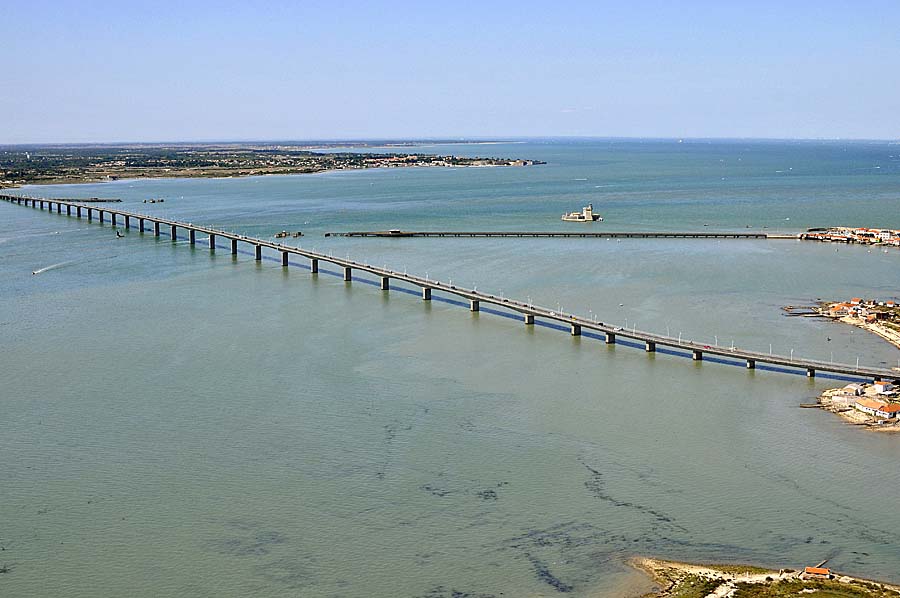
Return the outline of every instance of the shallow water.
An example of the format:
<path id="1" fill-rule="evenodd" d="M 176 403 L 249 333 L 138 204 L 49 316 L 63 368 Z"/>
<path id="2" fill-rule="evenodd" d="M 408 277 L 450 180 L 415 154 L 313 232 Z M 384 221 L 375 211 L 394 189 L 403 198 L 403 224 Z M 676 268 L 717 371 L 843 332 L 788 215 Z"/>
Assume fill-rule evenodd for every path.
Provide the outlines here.
<path id="1" fill-rule="evenodd" d="M 3 203 L 0 207 L 0 334 L 4 359 L 0 421 L 0 540 L 2 594 L 63 596 L 394 596 L 607 595 L 635 582 L 623 561 L 633 554 L 796 567 L 830 558 L 834 569 L 897 582 L 899 515 L 894 513 L 900 438 L 863 432 L 826 413 L 796 408 L 838 381 L 689 360 L 581 337 L 440 301 L 424 303 L 414 295 L 305 270 L 192 247 L 132 231 L 117 240 L 111 227 Z M 886 144 L 583 141 L 540 140 L 522 144 L 436 147 L 432 151 L 545 159 L 547 166 L 513 169 L 404 169 L 245 179 L 120 181 L 101 185 L 38 187 L 19 192 L 60 197 L 121 196 L 123 207 L 267 237 L 281 229 L 305 231 L 302 245 L 456 283 L 684 338 L 845 362 L 896 365 L 900 351 L 861 330 L 812 319 L 783 317 L 780 306 L 849 295 L 896 297 L 900 252 L 792 241 L 484 239 L 325 239 L 325 231 L 395 228 L 564 230 L 558 214 L 590 202 L 606 217 L 599 230 L 657 229 L 802 230 L 810 225 L 853 224 L 900 227 L 900 148 Z M 143 199 L 161 196 L 166 204 L 142 204 Z"/>

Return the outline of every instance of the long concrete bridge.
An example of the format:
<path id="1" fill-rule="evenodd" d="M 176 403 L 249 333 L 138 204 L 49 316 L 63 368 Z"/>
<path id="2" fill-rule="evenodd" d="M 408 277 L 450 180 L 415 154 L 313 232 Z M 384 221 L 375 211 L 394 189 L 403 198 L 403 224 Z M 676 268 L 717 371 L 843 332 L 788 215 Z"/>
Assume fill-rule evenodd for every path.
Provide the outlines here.
<path id="1" fill-rule="evenodd" d="M 564 325 L 574 337 L 585 331 L 601 333 L 607 344 L 614 344 L 618 338 L 629 339 L 643 344 L 645 351 L 651 353 L 662 347 L 689 353 L 694 361 L 702 361 L 705 356 L 716 356 L 724 360 L 742 362 L 749 369 L 755 369 L 758 364 L 768 364 L 781 369 L 805 371 L 807 376 L 814 377 L 818 371 L 871 379 L 900 379 L 900 371 L 889 369 L 797 358 L 736 348 L 720 347 L 637 330 L 629 330 L 580 316 L 524 302 L 413 275 L 261 239 L 165 218 L 65 200 L 9 196 L 0 196 L 5 201 L 61 214 L 94 220 L 129 229 L 135 226 L 140 233 L 151 232 L 158 238 L 165 231 L 173 241 L 178 239 L 179 228 L 192 245 L 196 243 L 196 232 L 207 234 L 209 249 L 215 252 L 217 238 L 229 239 L 231 255 L 237 255 L 240 242 L 253 247 L 255 260 L 262 261 L 264 248 L 280 253 L 282 267 L 288 267 L 289 256 L 294 255 L 309 259 L 311 273 L 318 273 L 320 262 L 330 263 L 342 269 L 344 281 L 352 281 L 354 270 L 368 273 L 380 278 L 380 289 L 389 291 L 391 279 L 420 288 L 422 300 L 429 301 L 435 291 L 467 300 L 471 311 L 478 312 L 482 304 L 492 305 L 520 314 L 525 325 L 534 325 L 537 318 Z"/>
<path id="2" fill-rule="evenodd" d="M 388 230 L 386 231 L 367 231 L 333 232 L 326 233 L 325 237 L 380 237 L 397 238 L 420 237 L 464 237 L 468 238 L 483 237 L 536 237 L 559 238 L 674 238 L 697 239 L 799 239 L 798 235 L 761 233 L 714 232 L 614 232 L 570 231 L 550 231 L 546 232 L 520 231 L 417 231 Z"/>

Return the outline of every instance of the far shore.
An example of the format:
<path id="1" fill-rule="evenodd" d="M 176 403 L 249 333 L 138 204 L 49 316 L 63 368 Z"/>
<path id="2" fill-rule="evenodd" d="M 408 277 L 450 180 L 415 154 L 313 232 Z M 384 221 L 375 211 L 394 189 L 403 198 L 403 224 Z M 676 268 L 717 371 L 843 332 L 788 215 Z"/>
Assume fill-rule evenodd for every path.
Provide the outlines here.
<path id="1" fill-rule="evenodd" d="M 900 597 L 900 586 L 841 574 L 825 569 L 826 574 L 807 572 L 806 567 L 817 563 L 776 570 L 746 565 L 720 565 L 684 563 L 644 557 L 635 557 L 628 562 L 631 566 L 647 574 L 659 588 L 641 598 L 702 598 L 706 597 L 727 598 L 742 590 L 760 598 L 790 596 L 821 593 L 825 595 L 881 598 Z"/>
<path id="2" fill-rule="evenodd" d="M 274 176 L 289 176 L 312 175 L 339 172 L 356 172 L 363 171 L 420 168 L 482 168 L 503 167 L 507 165 L 493 164 L 429 166 L 414 164 L 400 166 L 382 166 L 363 168 L 335 168 L 316 170 L 291 171 L 241 172 L 228 173 L 216 172 L 180 172 L 148 173 L 137 176 L 96 177 L 92 178 L 78 177 L 36 181 L 30 181 L 26 183 L 7 185 L 0 184 L 0 190 L 18 189 L 35 186 L 119 183 L 152 180 L 204 179 L 217 180 Z"/>

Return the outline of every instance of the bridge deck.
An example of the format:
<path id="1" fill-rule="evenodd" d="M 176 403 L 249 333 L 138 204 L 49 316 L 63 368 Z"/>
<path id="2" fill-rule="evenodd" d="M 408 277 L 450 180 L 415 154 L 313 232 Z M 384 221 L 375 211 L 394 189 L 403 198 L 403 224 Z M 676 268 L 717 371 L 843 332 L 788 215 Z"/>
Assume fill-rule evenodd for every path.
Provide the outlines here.
<path id="1" fill-rule="evenodd" d="M 153 222 L 212 235 L 307 258 L 337 265 L 343 268 L 363 271 L 381 277 L 398 280 L 426 289 L 436 290 L 472 301 L 494 305 L 526 315 L 602 333 L 607 336 L 620 337 L 678 350 L 695 352 L 700 355 L 714 355 L 729 359 L 768 364 L 782 367 L 805 369 L 809 372 L 820 371 L 876 379 L 900 379 L 900 371 L 884 368 L 860 366 L 797 358 L 736 348 L 735 349 L 685 341 L 675 338 L 634 329 L 630 330 L 525 302 L 448 284 L 443 282 L 320 253 L 296 247 L 207 227 L 144 214 L 62 200 L 0 196 L 4 200 L 12 202 L 44 202 L 52 210 L 53 206 L 68 206 Z"/>

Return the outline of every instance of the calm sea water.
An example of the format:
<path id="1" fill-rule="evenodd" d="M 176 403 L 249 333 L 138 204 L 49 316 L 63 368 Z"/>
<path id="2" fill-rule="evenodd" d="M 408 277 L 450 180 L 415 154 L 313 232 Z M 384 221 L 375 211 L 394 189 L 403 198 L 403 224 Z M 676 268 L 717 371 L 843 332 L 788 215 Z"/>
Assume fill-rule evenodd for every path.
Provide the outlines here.
<path id="1" fill-rule="evenodd" d="M 306 270 L 186 245 L 130 231 L 120 240 L 109 226 L 5 204 L 0 205 L 0 559 L 2 596 L 430 596 L 607 596 L 637 588 L 624 560 L 633 555 L 796 567 L 824 560 L 841 571 L 900 582 L 899 437 L 862 432 L 827 413 L 797 408 L 839 380 L 758 371 L 615 346 L 436 300 L 426 304 L 414 295 Z M 120 196 L 128 208 L 267 237 L 283 229 L 305 231 L 304 246 L 626 324 L 697 340 L 846 362 L 897 365 L 900 351 L 854 328 L 782 315 L 781 306 L 826 298 L 899 296 L 900 252 L 790 241 L 477 239 L 325 239 L 323 232 L 382 228 L 548 230 L 587 226 L 600 230 L 760 230 L 796 232 L 811 226 L 850 224 L 900 227 L 900 146 L 883 143 L 646 142 L 538 140 L 514 144 L 430 147 L 415 151 L 536 158 L 549 164 L 530 168 L 384 170 L 241 179 L 120 181 L 101 185 L 26 188 L 19 192 L 60 197 Z M 591 202 L 606 220 L 592 225 L 563 224 L 558 215 Z M 148 197 L 165 197 L 165 204 L 142 204 Z"/>

